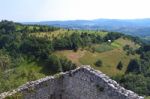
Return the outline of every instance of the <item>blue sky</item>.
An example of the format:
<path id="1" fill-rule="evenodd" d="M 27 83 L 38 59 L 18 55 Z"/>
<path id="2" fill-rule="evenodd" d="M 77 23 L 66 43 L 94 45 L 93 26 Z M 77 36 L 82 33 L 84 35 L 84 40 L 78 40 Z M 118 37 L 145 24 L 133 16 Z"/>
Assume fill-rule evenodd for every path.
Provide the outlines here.
<path id="1" fill-rule="evenodd" d="M 60 20 L 69 20 L 86 19 L 84 20 L 100 18 L 119 19 L 125 19 L 144 18 L 150 18 L 150 14 L 149 12 L 150 8 L 149 3 L 150 5 L 150 0 L 0 0 L 0 20 L 4 19 L 11 20 L 19 22 L 32 21 L 41 21 Z"/>

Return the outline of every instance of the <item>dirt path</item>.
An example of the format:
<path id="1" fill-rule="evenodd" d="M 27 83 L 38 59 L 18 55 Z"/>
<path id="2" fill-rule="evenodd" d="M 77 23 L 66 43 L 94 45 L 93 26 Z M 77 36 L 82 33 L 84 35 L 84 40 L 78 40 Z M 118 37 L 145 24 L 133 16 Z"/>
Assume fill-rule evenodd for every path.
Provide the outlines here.
<path id="1" fill-rule="evenodd" d="M 67 55 L 67 58 L 70 59 L 70 60 L 78 65 L 81 65 L 80 61 L 79 63 L 79 58 L 83 57 L 85 53 L 85 51 L 77 51 L 79 52 L 74 52 Z"/>

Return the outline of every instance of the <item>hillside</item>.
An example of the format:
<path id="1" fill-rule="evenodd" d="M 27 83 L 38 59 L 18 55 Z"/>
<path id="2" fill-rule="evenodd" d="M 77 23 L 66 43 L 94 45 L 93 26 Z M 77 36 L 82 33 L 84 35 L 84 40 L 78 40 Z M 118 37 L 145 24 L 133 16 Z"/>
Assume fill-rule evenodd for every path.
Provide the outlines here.
<path id="1" fill-rule="evenodd" d="M 139 48 L 140 46 L 140 45 L 135 43 L 135 42 L 130 39 L 126 38 L 118 38 L 111 43 L 107 42 L 108 41 L 98 44 L 91 44 L 83 48 L 82 47 L 77 50 L 78 51 L 70 50 L 71 49 L 67 50 L 66 49 L 55 51 L 54 54 L 56 55 L 60 58 L 66 58 L 69 60 L 70 60 L 78 66 L 83 65 L 90 65 L 94 67 L 94 68 L 102 71 L 112 77 L 116 75 L 123 75 L 125 72 L 130 60 L 136 58 L 137 58 L 138 60 L 139 56 L 138 54 L 131 55 L 133 54 L 127 55 L 127 52 L 123 50 L 123 47 L 127 45 L 128 45 L 135 50 Z M 46 37 L 47 37 L 50 39 L 54 39 L 55 37 L 60 38 L 65 36 L 65 35 L 69 36 L 74 33 L 76 32 L 80 34 L 86 32 L 90 34 L 97 34 L 101 36 L 101 37 L 105 37 L 108 33 L 109 32 L 95 31 L 91 31 L 81 30 L 79 31 L 75 30 L 71 30 L 61 29 L 50 33 L 46 32 L 32 33 L 30 35 L 43 38 Z M 101 67 L 97 67 L 94 65 L 95 63 L 98 59 L 102 60 L 103 64 L 103 66 Z M 121 61 L 122 61 L 124 66 L 122 71 L 121 69 L 121 71 L 116 68 L 117 64 Z"/>
<path id="2" fill-rule="evenodd" d="M 48 25 L 60 27 L 73 29 L 88 30 L 104 30 L 118 32 L 124 33 L 129 35 L 142 37 L 144 38 L 148 36 L 150 36 L 150 32 L 149 34 L 150 28 L 150 19 L 121 19 L 123 20 L 119 19 L 97 19 L 93 20 L 78 20 L 62 21 L 52 21 L 36 22 L 27 22 L 23 24 L 33 24 Z"/>
<path id="3" fill-rule="evenodd" d="M 131 89 L 136 92 L 142 95 L 150 95 L 144 91 L 149 88 L 148 84 L 150 80 L 147 76 L 149 75 L 149 65 L 148 67 L 149 61 L 149 45 L 145 45 L 137 38 L 114 32 L 101 31 L 93 30 L 79 30 L 65 29 L 48 26 L 40 25 L 24 25 L 8 21 L 2 21 L 0 24 L 0 63 L 1 61 L 0 68 L 0 83 L 1 81 L 0 88 L 0 93 L 6 91 L 13 89 L 23 84 L 28 81 L 32 81 L 48 75 L 52 75 L 61 72 L 63 72 L 74 69 L 79 66 L 83 64 L 84 65 L 90 65 L 94 68 L 99 70 L 116 80 L 126 88 Z M 136 84 L 132 83 L 136 80 Z"/>
<path id="4" fill-rule="evenodd" d="M 136 58 L 137 58 L 138 60 L 139 56 L 138 54 L 132 55 L 127 55 L 126 51 L 123 50 L 123 48 L 125 45 L 129 45 L 133 47 L 133 48 L 137 48 L 140 47 L 137 43 L 137 45 L 133 42 L 128 39 L 118 38 L 120 39 L 115 40 L 113 43 L 109 44 L 105 43 L 93 45 L 89 47 L 79 49 L 77 52 L 75 52 L 72 50 L 68 50 L 56 51 L 55 54 L 60 57 L 65 57 L 72 61 L 72 62 L 77 64 L 78 66 L 83 65 L 90 65 L 94 67 L 94 68 L 99 70 L 112 77 L 113 76 L 117 75 L 124 74 L 128 65 L 130 60 Z M 116 66 L 120 61 L 122 62 L 124 66 L 122 70 L 118 70 Z M 100 59 L 101 60 L 103 64 L 99 67 L 95 66 L 95 62 Z M 95 51 L 93 52 L 92 48 L 95 48 Z"/>

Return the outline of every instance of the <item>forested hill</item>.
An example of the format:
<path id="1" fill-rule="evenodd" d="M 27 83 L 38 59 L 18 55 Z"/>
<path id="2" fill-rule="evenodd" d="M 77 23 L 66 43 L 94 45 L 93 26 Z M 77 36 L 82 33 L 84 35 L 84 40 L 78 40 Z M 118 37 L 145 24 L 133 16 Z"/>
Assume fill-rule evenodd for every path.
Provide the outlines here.
<path id="1" fill-rule="evenodd" d="M 0 24 L 0 93 L 6 91 L 11 90 L 29 81 L 35 80 L 45 76 L 55 74 L 59 72 L 67 71 L 75 68 L 83 64 L 86 65 L 90 65 L 94 68 L 103 72 L 119 82 L 123 86 L 128 89 L 132 90 L 142 95 L 150 96 L 150 85 L 149 87 L 150 79 L 150 65 L 149 67 L 150 61 L 150 46 L 143 43 L 139 38 L 126 35 L 120 33 L 103 31 L 83 30 L 78 30 L 58 28 L 50 26 L 40 25 L 24 25 L 19 23 L 15 23 L 10 21 L 1 21 Z"/>
<path id="2" fill-rule="evenodd" d="M 53 21 L 37 22 L 30 22 L 26 24 L 34 24 L 47 25 L 51 25 L 65 28 L 76 29 L 81 29 L 98 30 L 105 30 L 110 31 L 119 32 L 131 35 L 133 36 L 146 37 L 147 37 L 147 40 L 150 35 L 150 19 L 121 19 L 123 20 L 119 19 L 97 19 L 93 20 L 79 20 L 63 21 Z"/>

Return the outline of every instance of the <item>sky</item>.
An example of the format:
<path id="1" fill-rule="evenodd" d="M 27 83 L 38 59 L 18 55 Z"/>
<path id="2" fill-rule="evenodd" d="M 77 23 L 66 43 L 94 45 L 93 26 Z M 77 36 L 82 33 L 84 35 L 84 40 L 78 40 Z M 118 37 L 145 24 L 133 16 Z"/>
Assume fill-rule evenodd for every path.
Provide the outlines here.
<path id="1" fill-rule="evenodd" d="M 150 0 L 0 0 L 0 20 L 5 20 L 3 19 L 19 22 L 28 22 L 45 21 L 64 20 L 90 20 L 99 18 L 118 19 L 131 19 L 146 18 L 150 18 Z"/>

